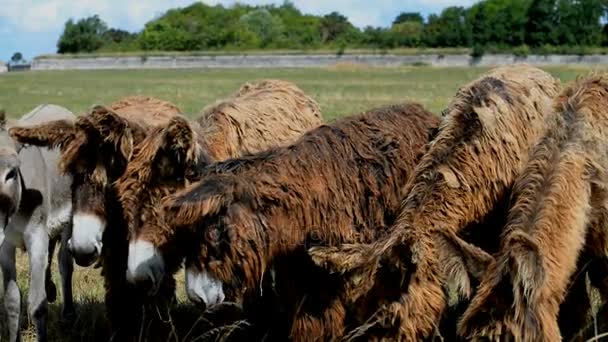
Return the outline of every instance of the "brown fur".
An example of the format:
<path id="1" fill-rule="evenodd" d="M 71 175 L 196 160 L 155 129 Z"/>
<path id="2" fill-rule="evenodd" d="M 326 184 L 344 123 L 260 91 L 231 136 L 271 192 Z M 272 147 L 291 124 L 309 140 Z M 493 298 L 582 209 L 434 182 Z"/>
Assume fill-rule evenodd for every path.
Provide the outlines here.
<path id="1" fill-rule="evenodd" d="M 183 227 L 178 233 L 188 235 L 192 244 L 183 246 L 187 251 L 187 265 L 205 269 L 221 280 L 229 293 L 247 289 L 258 296 L 265 274 L 274 269 L 274 286 L 283 310 L 275 314 L 273 338 L 285 338 L 285 333 L 294 341 L 313 341 L 328 340 L 341 336 L 352 308 L 345 306 L 338 275 L 329 274 L 313 264 L 305 251 L 312 245 L 333 245 L 374 241 L 395 218 L 404 186 L 438 120 L 418 105 L 407 104 L 378 108 L 361 115 L 342 119 L 309 132 L 291 146 L 276 149 L 210 166 L 201 182 L 165 199 L 166 217 L 171 217 L 170 227 Z M 258 320 L 265 319 L 264 315 L 257 315 Z"/>
<path id="2" fill-rule="evenodd" d="M 303 131 L 320 125 L 322 120 L 318 104 L 295 85 L 289 82 L 277 80 L 265 80 L 252 84 L 245 84 L 233 98 L 205 108 L 197 121 L 201 128 L 200 136 L 205 138 L 203 148 L 214 160 L 223 160 L 233 157 L 264 150 L 278 142 L 287 143 L 293 142 Z"/>
<path id="3" fill-rule="evenodd" d="M 401 294 L 392 298 L 381 298 L 380 308 L 370 320 L 377 323 L 372 331 L 364 326 L 352 333 L 368 339 L 388 338 L 409 341 L 430 337 L 446 306 L 446 287 L 454 289 L 463 297 L 469 296 L 471 291 L 470 277 L 465 254 L 449 240 L 469 224 L 482 221 L 498 203 L 504 201 L 516 177 L 524 167 L 530 150 L 543 133 L 545 113 L 550 112 L 551 98 L 557 94 L 559 83 L 547 73 L 527 65 L 497 68 L 461 89 L 445 111 L 446 115 L 428 151 L 416 168 L 406 191 L 407 195 L 401 205 L 401 211 L 389 237 L 367 247 L 363 245 L 352 253 L 360 254 L 364 265 L 355 265 L 359 269 L 373 268 L 379 262 L 394 266 L 396 272 L 402 274 L 401 283 L 384 285 L 396 286 Z M 313 255 L 323 257 L 324 250 L 312 250 Z"/>
<path id="4" fill-rule="evenodd" d="M 125 277 L 127 245 L 128 241 L 125 232 L 118 227 L 124 224 L 121 220 L 122 212 L 111 185 L 124 171 L 136 145 L 157 125 L 165 124 L 180 111 L 173 105 L 153 98 L 141 97 L 128 97 L 106 106 L 94 106 L 90 112 L 78 118 L 74 124 L 59 121 L 25 128 L 14 128 L 9 132 L 19 142 L 42 146 L 59 146 L 61 150 L 60 168 L 74 178 L 72 193 L 74 210 L 90 212 L 106 218 L 108 229 L 104 232 L 103 241 L 104 246 L 100 260 L 106 288 L 106 306 L 109 319 L 114 331 L 122 331 L 139 327 L 133 321 L 141 314 L 136 303 L 140 300 L 137 293 L 126 284 Z M 166 281 L 167 292 L 172 293 L 173 283 Z"/>
<path id="5" fill-rule="evenodd" d="M 576 82 L 556 98 L 554 106 L 555 115 L 549 123 L 548 133 L 535 149 L 527 166 L 515 184 L 514 193 L 515 202 L 509 213 L 509 221 L 502 239 L 502 249 L 496 261 L 489 270 L 470 306 L 464 316 L 459 329 L 462 335 L 470 338 L 512 336 L 517 341 L 560 341 L 561 337 L 557 322 L 558 311 L 577 267 L 577 259 L 583 248 L 588 234 L 594 238 L 588 240 L 587 251 L 595 256 L 603 259 L 608 246 L 606 227 L 608 215 L 608 194 L 606 185 L 608 161 L 606 153 L 608 149 L 608 111 L 605 106 L 608 101 L 608 75 L 600 75 Z"/>
<path id="6" fill-rule="evenodd" d="M 306 131 L 321 124 L 320 110 L 317 104 L 292 83 L 275 80 L 266 80 L 258 83 L 244 85 L 236 95 L 204 110 L 197 122 L 189 122 L 181 116 L 174 117 L 167 123 L 151 131 L 145 140 L 138 144 L 133 158 L 128 164 L 126 171 L 115 183 L 115 190 L 121 205 L 126 225 L 125 230 L 129 240 L 133 240 L 139 236 L 139 229 L 142 225 L 145 232 L 152 232 L 152 237 L 168 230 L 163 219 L 160 201 L 163 197 L 184 187 L 188 181 L 197 180 L 196 170 L 214 161 L 239 156 L 244 153 L 254 152 L 277 145 L 291 143 Z M 172 257 L 174 253 L 167 253 L 167 273 L 162 283 L 173 282 L 173 274 L 178 268 L 182 259 Z"/>
<path id="7" fill-rule="evenodd" d="M 158 204 L 163 197 L 185 186 L 186 180 L 193 181 L 198 180 L 197 170 L 214 161 L 223 160 L 261 151 L 274 146 L 290 144 L 307 131 L 321 124 L 319 105 L 292 83 L 278 80 L 263 80 L 258 82 L 244 84 L 235 96 L 205 109 L 197 121 L 192 123 L 177 116 L 167 125 L 144 141 L 138 148 L 137 154 L 116 186 L 125 214 L 132 240 L 140 236 L 144 239 L 154 241 L 163 238 L 161 233 L 171 231 L 161 222 L 162 218 Z M 143 223 L 146 227 L 141 232 L 137 231 Z"/>
<path id="8" fill-rule="evenodd" d="M 110 104 L 109 109 L 117 113 L 123 118 L 129 121 L 149 126 L 156 126 L 166 124 L 168 119 L 178 114 L 181 114 L 181 110 L 178 107 L 171 103 L 151 97 L 137 95 L 139 96 L 130 96 L 122 98 Z"/>

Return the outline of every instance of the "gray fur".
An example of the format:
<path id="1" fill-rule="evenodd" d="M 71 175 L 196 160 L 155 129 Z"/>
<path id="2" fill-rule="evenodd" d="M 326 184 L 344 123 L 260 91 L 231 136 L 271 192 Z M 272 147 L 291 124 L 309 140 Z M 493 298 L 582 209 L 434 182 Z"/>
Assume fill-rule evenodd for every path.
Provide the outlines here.
<path id="1" fill-rule="evenodd" d="M 56 288 L 50 276 L 52 253 L 58 240 L 61 240 L 59 259 L 64 301 L 63 306 L 63 319 L 70 319 L 74 317 L 74 310 L 71 285 L 73 266 L 73 260 L 67 248 L 72 223 L 71 178 L 60 174 L 58 169 L 59 151 L 36 147 L 23 147 L 13 141 L 6 130 L 12 126 L 28 126 L 54 120 L 69 120 L 74 121 L 76 117 L 66 109 L 55 105 L 42 105 L 15 121 L 0 119 L 0 266 L 2 270 L 4 283 L 4 305 L 7 312 L 7 322 L 10 342 L 20 340 L 19 324 L 21 315 L 21 299 L 16 280 L 15 248 L 24 249 L 29 254 L 30 277 L 30 287 L 28 295 L 28 313 L 35 325 L 39 342 L 47 340 L 46 318 L 47 314 L 47 301 L 54 301 L 56 297 Z M 18 170 L 15 177 L 10 176 L 11 169 Z"/>

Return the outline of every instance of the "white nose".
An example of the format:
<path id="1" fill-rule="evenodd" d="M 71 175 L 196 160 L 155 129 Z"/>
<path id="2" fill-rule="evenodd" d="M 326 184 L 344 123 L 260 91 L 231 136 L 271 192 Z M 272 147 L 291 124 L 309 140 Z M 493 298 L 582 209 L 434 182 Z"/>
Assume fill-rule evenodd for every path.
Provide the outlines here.
<path id="1" fill-rule="evenodd" d="M 164 261 L 161 254 L 152 243 L 144 240 L 137 240 L 129 245 L 128 261 L 126 275 L 128 281 L 132 283 L 150 281 L 152 284 L 152 290 L 153 294 L 157 291 L 162 279 L 164 275 Z"/>
<path id="2" fill-rule="evenodd" d="M 222 282 L 206 271 L 200 271 L 193 267 L 189 267 L 186 269 L 185 278 L 186 291 L 190 300 L 197 303 L 203 302 L 208 306 L 215 305 L 223 302 L 225 298 Z"/>
<path id="3" fill-rule="evenodd" d="M 89 214 L 76 213 L 73 218 L 73 227 L 72 236 L 68 242 L 68 247 L 78 265 L 83 266 L 88 266 L 95 262 L 101 254 L 103 245 L 102 240 L 103 229 L 105 228 L 105 220 L 102 219 L 95 215 Z"/>

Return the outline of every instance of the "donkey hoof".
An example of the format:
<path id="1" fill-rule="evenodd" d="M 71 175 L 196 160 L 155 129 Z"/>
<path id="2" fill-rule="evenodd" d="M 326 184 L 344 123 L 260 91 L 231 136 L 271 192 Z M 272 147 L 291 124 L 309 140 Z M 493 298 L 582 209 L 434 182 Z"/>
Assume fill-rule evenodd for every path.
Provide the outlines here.
<path id="1" fill-rule="evenodd" d="M 46 290 L 47 300 L 49 303 L 53 303 L 56 301 L 57 297 L 57 290 L 55 284 L 51 281 L 47 283 Z"/>

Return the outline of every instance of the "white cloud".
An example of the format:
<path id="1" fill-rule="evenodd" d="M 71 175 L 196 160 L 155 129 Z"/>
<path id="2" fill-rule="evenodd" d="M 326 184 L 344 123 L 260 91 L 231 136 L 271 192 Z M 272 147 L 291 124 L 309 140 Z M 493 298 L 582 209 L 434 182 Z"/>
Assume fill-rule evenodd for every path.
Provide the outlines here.
<path id="1" fill-rule="evenodd" d="M 155 16 L 172 7 L 183 6 L 193 2 L 192 0 L 153 1 L 141 0 L 122 1 L 116 0 L 81 0 L 77 1 L 65 0 L 4 0 L 0 10 L 0 23 L 6 23 L 22 31 L 29 32 L 43 32 L 61 30 L 66 20 L 70 18 L 80 18 L 97 14 L 111 26 L 115 26 L 133 30 L 140 30 L 145 23 Z"/>

